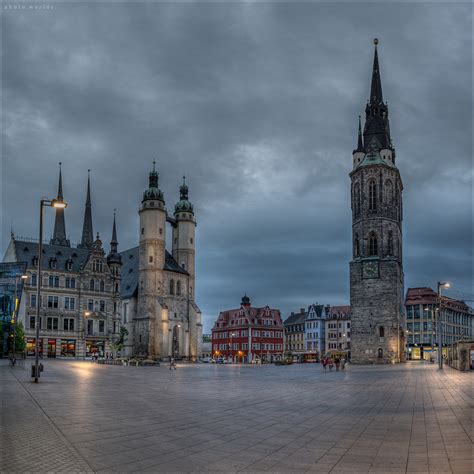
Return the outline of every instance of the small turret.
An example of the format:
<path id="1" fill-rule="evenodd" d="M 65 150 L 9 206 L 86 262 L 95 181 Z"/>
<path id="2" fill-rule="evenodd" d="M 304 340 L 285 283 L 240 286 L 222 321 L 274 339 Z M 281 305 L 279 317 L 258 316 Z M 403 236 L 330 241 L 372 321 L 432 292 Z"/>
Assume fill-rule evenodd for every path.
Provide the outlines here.
<path id="1" fill-rule="evenodd" d="M 122 261 L 121 260 L 121 256 L 118 252 L 118 245 L 116 229 L 116 218 L 115 209 L 114 211 L 113 224 L 112 237 L 110 243 L 110 251 L 107 257 L 107 260 L 109 264 L 116 264 L 121 265 Z"/>
<path id="2" fill-rule="evenodd" d="M 164 204 L 165 204 L 163 192 L 159 188 L 158 182 L 159 180 L 159 175 L 155 168 L 155 161 L 153 161 L 153 168 L 149 175 L 149 185 L 148 189 L 144 191 L 142 202 L 153 200 L 157 200 Z"/>
<path id="3" fill-rule="evenodd" d="M 358 140 L 357 147 L 353 152 L 353 168 L 355 168 L 363 161 L 365 154 L 363 143 L 362 131 L 361 124 L 361 117 L 359 114 L 359 121 Z"/>
<path id="4" fill-rule="evenodd" d="M 249 297 L 245 293 L 241 300 L 241 306 L 247 308 L 251 306 L 251 302 Z"/>

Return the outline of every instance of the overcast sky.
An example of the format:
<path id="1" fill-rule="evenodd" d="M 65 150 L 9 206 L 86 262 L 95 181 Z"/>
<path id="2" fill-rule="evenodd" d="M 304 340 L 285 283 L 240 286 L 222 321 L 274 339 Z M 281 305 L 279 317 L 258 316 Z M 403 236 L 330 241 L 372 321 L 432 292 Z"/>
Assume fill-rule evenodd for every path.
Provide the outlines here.
<path id="1" fill-rule="evenodd" d="M 1 252 L 8 244 L 11 224 L 17 236 L 38 236 L 38 199 L 44 195 L 53 197 L 57 189 L 58 162 L 62 160 L 67 233 L 74 244 L 80 240 L 88 167 L 91 171 L 94 231 L 99 231 L 104 243 L 110 240 L 113 211 L 116 207 L 120 250 L 136 246 L 138 239 L 138 209 L 152 163 L 156 159 L 168 210 L 173 210 L 182 174 L 186 173 L 197 220 L 197 301 L 202 310 L 206 332 L 220 310 L 237 307 L 245 290 L 255 304 L 281 308 L 283 315 L 314 302 L 334 305 L 349 304 L 349 261 L 351 257 L 350 169 L 357 131 L 357 116 L 362 113 L 369 94 L 374 37 L 379 37 L 379 56 L 384 97 L 389 103 L 391 132 L 404 185 L 404 253 L 405 287 L 434 286 L 439 278 L 453 283 L 451 296 L 472 299 L 472 8 L 471 4 L 249 3 L 107 3 L 97 4 L 51 3 L 53 10 L 3 10 L 3 110 Z M 52 233 L 53 212 L 47 210 L 46 236 Z"/>

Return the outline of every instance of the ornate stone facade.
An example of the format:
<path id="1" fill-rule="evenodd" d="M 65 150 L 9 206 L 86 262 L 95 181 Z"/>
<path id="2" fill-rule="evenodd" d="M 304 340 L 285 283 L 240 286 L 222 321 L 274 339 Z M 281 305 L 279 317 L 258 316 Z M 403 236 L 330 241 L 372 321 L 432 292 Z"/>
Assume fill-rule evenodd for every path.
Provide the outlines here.
<path id="1" fill-rule="evenodd" d="M 353 153 L 353 169 L 350 175 L 351 183 L 352 233 L 353 258 L 350 264 L 350 299 L 352 315 L 351 348 L 352 363 L 386 363 L 404 360 L 404 339 L 405 317 L 403 309 L 404 281 L 402 258 L 402 193 L 403 187 L 399 171 L 395 164 L 395 152 L 390 135 L 387 104 L 383 102 L 376 41 L 370 98 L 366 108 L 366 118 L 363 135 L 359 117 L 359 135 L 357 148 Z"/>

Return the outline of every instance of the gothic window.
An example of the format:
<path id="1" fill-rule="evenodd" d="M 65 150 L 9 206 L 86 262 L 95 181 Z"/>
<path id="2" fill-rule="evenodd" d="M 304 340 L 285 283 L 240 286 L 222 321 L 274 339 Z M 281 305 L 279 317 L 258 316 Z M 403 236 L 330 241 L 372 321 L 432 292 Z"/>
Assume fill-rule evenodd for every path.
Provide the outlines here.
<path id="1" fill-rule="evenodd" d="M 357 182 L 354 188 L 354 207 L 355 215 L 358 215 L 360 212 L 361 195 L 360 194 L 360 186 Z"/>
<path id="2" fill-rule="evenodd" d="M 177 295 L 181 295 L 181 281 L 178 280 L 176 286 L 176 291 Z"/>
<path id="3" fill-rule="evenodd" d="M 369 193 L 369 210 L 374 211 L 376 210 L 376 184 L 374 180 L 370 180 L 368 185 Z"/>
<path id="4" fill-rule="evenodd" d="M 93 261 L 93 271 L 98 272 L 102 272 L 103 270 L 103 262 L 100 260 L 97 259 Z"/>
<path id="5" fill-rule="evenodd" d="M 356 233 L 355 240 L 355 246 L 354 253 L 355 251 L 355 256 L 360 256 L 360 242 L 359 237 Z"/>
<path id="6" fill-rule="evenodd" d="M 388 236 L 388 246 L 387 251 L 388 255 L 393 255 L 394 246 L 393 245 L 393 232 L 391 231 L 389 231 Z"/>
<path id="7" fill-rule="evenodd" d="M 385 327 L 381 326 L 379 328 L 379 337 L 384 337 L 384 328 Z"/>
<path id="8" fill-rule="evenodd" d="M 375 233 L 373 231 L 369 236 L 369 256 L 377 256 L 378 254 L 377 241 L 377 237 Z"/>
<path id="9" fill-rule="evenodd" d="M 95 284 L 94 279 L 91 279 L 89 283 L 89 289 L 90 291 L 94 291 L 95 289 Z"/>
<path id="10" fill-rule="evenodd" d="M 386 204 L 391 204 L 393 201 L 393 185 L 391 180 L 387 180 L 385 183 L 385 198 Z"/>
<path id="11" fill-rule="evenodd" d="M 172 295 L 174 295 L 174 291 L 175 287 L 174 284 L 174 280 L 172 279 L 170 280 L 170 284 L 169 293 Z"/>

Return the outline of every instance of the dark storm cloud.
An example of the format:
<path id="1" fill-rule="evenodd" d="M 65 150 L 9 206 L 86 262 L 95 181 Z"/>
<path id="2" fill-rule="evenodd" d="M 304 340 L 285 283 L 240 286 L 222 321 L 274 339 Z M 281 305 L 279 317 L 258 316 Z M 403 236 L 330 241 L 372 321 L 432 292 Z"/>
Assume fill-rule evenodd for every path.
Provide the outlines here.
<path id="1" fill-rule="evenodd" d="M 316 301 L 333 304 L 348 304 L 348 262 L 351 254 L 349 184 L 351 153 L 356 141 L 357 115 L 362 114 L 369 91 L 373 36 L 379 36 L 383 95 L 389 103 L 392 134 L 404 183 L 404 243 L 406 286 L 434 285 L 438 279 L 450 279 L 461 288 L 471 288 L 472 244 L 471 82 L 472 52 L 471 6 L 466 4 L 375 4 L 247 3 L 54 4 L 54 11 L 3 11 L 3 106 L 2 249 L 7 246 L 11 221 L 17 235 L 35 236 L 37 229 L 37 200 L 42 195 L 55 195 L 58 160 L 63 162 L 64 191 L 69 204 L 66 223 L 71 240 L 77 242 L 80 237 L 88 167 L 92 169 L 93 215 L 95 228 L 106 242 L 110 237 L 113 208 L 117 208 L 120 248 L 136 246 L 138 221 L 137 210 L 153 159 L 157 159 L 161 185 L 170 211 L 177 198 L 181 174 L 186 173 L 198 221 L 198 302 L 204 313 L 206 331 L 219 310 L 237 305 L 245 290 L 256 304 L 269 304 L 287 312 Z M 49 212 L 47 229 L 51 232 L 53 215 Z"/>

